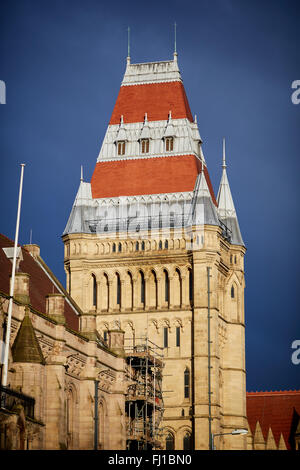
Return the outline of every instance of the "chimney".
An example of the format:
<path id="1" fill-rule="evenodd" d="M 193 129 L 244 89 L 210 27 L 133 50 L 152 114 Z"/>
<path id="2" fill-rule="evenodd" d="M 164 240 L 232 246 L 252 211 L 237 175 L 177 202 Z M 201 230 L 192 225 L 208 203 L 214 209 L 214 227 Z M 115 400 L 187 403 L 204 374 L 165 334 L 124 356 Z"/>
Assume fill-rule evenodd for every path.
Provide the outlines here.
<path id="1" fill-rule="evenodd" d="M 40 246 L 36 244 L 26 244 L 22 246 L 27 252 L 33 256 L 33 258 L 38 258 L 36 257 L 40 256 Z"/>
<path id="2" fill-rule="evenodd" d="M 21 272 L 17 272 L 15 273 L 14 294 L 14 298 L 18 301 L 24 304 L 29 304 L 30 302 L 29 289 L 29 281 L 30 275 L 26 273 Z M 11 282 L 11 278 L 10 276 L 10 280 Z"/>
<path id="3" fill-rule="evenodd" d="M 64 307 L 64 295 L 59 293 L 53 293 L 55 294 L 50 294 L 46 295 L 46 314 L 51 318 L 58 322 L 58 323 L 65 324 Z"/>

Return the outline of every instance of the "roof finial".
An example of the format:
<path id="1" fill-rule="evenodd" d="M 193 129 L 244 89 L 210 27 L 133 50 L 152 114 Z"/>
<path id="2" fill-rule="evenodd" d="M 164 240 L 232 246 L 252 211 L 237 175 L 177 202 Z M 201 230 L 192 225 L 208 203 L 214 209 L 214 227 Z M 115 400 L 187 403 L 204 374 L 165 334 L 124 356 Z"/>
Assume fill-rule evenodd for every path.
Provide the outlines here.
<path id="1" fill-rule="evenodd" d="M 30 229 L 30 246 L 32 243 L 32 229 Z"/>
<path id="2" fill-rule="evenodd" d="M 174 26 L 174 55 L 173 53 L 174 58 L 174 62 L 177 62 L 177 37 L 176 39 L 177 25 L 175 21 Z"/>
<path id="3" fill-rule="evenodd" d="M 195 123 L 197 124 L 197 115 L 195 113 L 194 122 Z"/>
<path id="4" fill-rule="evenodd" d="M 81 164 L 81 174 L 80 181 L 83 182 L 83 167 Z"/>
<path id="5" fill-rule="evenodd" d="M 225 169 L 226 169 L 226 159 L 225 144 L 225 138 L 223 138 L 223 161 L 222 168 Z"/>
<path id="6" fill-rule="evenodd" d="M 128 25 L 128 49 L 127 60 L 127 64 L 130 64 L 130 28 Z"/>

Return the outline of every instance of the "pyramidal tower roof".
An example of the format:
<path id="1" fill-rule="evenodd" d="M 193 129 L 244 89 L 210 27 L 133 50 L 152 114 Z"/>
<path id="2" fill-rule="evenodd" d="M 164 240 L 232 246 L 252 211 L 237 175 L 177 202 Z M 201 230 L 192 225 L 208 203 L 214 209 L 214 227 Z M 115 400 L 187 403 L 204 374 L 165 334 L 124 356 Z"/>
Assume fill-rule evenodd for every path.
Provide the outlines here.
<path id="1" fill-rule="evenodd" d="M 133 224 L 139 229 L 143 227 L 163 227 L 170 223 L 170 217 L 164 214 L 172 213 L 172 225 L 206 224 L 223 226 L 227 225 L 232 236 L 232 243 L 243 244 L 227 177 L 225 162 L 217 201 L 215 197 L 203 151 L 197 118 L 193 118 L 183 83 L 175 51 L 173 60 L 131 64 L 129 54 L 123 79 L 101 147 L 90 183 L 81 181 L 64 234 L 71 233 L 100 233 L 109 232 L 117 228 L 121 231 Z M 159 204 L 162 220 L 156 221 L 155 210 L 147 206 L 147 212 L 153 220 L 147 222 L 138 204 Z M 122 211 L 126 204 L 130 206 L 130 215 L 126 223 Z M 176 212 L 171 207 L 174 201 L 178 201 Z"/>
<path id="2" fill-rule="evenodd" d="M 176 52 L 174 55 L 174 60 L 132 64 L 128 58 L 125 72 L 117 99 L 114 107 L 91 181 L 92 199 L 193 191 L 196 179 L 201 167 L 201 161 L 205 162 L 201 146 L 202 142 L 198 128 L 197 121 L 193 119 L 178 65 Z M 143 153 L 141 147 L 141 139 L 149 139 L 148 151 Z M 172 148 L 166 149 L 165 142 L 168 137 L 173 137 L 174 141 Z M 216 202 L 212 186 L 207 172 L 208 184 L 213 201 Z M 124 142 L 123 152 L 118 152 L 118 145 L 120 141 Z"/>
<path id="3" fill-rule="evenodd" d="M 223 139 L 223 159 L 222 168 L 223 168 L 221 180 L 217 196 L 218 209 L 218 213 L 220 218 L 231 232 L 231 244 L 244 245 L 239 226 L 236 212 L 227 175 L 226 167 L 227 169 L 226 160 L 225 143 L 225 139 Z"/>

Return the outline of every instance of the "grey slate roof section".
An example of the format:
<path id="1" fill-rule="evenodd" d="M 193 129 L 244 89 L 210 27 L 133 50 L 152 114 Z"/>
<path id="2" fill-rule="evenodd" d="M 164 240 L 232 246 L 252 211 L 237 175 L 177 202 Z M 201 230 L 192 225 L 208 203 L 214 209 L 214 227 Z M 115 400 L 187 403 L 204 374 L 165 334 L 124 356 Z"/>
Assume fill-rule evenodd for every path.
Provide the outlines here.
<path id="1" fill-rule="evenodd" d="M 216 208 L 211 198 L 209 190 L 207 184 L 204 172 L 198 174 L 196 181 L 193 198 L 190 225 L 219 225 L 219 222 Z"/>
<path id="2" fill-rule="evenodd" d="M 233 244 L 244 246 L 236 214 L 228 214 L 221 216 L 213 202 L 207 184 L 204 172 L 200 172 L 197 177 L 192 197 L 189 201 L 185 200 L 174 205 L 171 201 L 161 200 L 159 205 L 148 202 L 143 205 L 139 202 L 123 203 L 125 198 L 120 198 L 117 202 L 108 201 L 105 205 L 101 205 L 101 200 L 93 199 L 92 196 L 90 183 L 81 182 L 63 235 L 74 233 L 107 233 L 122 231 L 137 232 L 149 229 L 172 227 L 186 227 L 206 225 L 222 226 L 224 236 Z"/>
<path id="3" fill-rule="evenodd" d="M 64 235 L 68 233 L 90 233 L 91 231 L 88 226 L 88 220 L 95 218 L 96 205 L 92 198 L 91 189 L 91 183 L 86 183 L 81 181 L 68 221 L 63 234 Z"/>
<path id="4" fill-rule="evenodd" d="M 236 216 L 234 217 L 220 218 L 220 219 L 226 226 L 229 229 L 230 233 L 230 243 L 236 245 L 245 246 L 242 237 L 240 230 L 238 221 Z"/>

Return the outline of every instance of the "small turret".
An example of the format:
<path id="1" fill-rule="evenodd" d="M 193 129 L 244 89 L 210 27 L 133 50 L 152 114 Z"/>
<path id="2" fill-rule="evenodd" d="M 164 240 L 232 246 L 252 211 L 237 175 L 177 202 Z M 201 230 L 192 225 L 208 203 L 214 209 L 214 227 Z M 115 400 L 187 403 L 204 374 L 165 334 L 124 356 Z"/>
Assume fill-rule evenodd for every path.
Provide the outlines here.
<path id="1" fill-rule="evenodd" d="M 223 160 L 222 167 L 223 169 L 222 176 L 217 196 L 218 209 L 218 213 L 219 217 L 223 223 L 227 226 L 231 233 L 231 244 L 240 245 L 244 245 L 239 226 L 236 212 L 231 192 L 226 170 L 227 166 L 226 163 L 225 140 L 223 138 Z"/>

